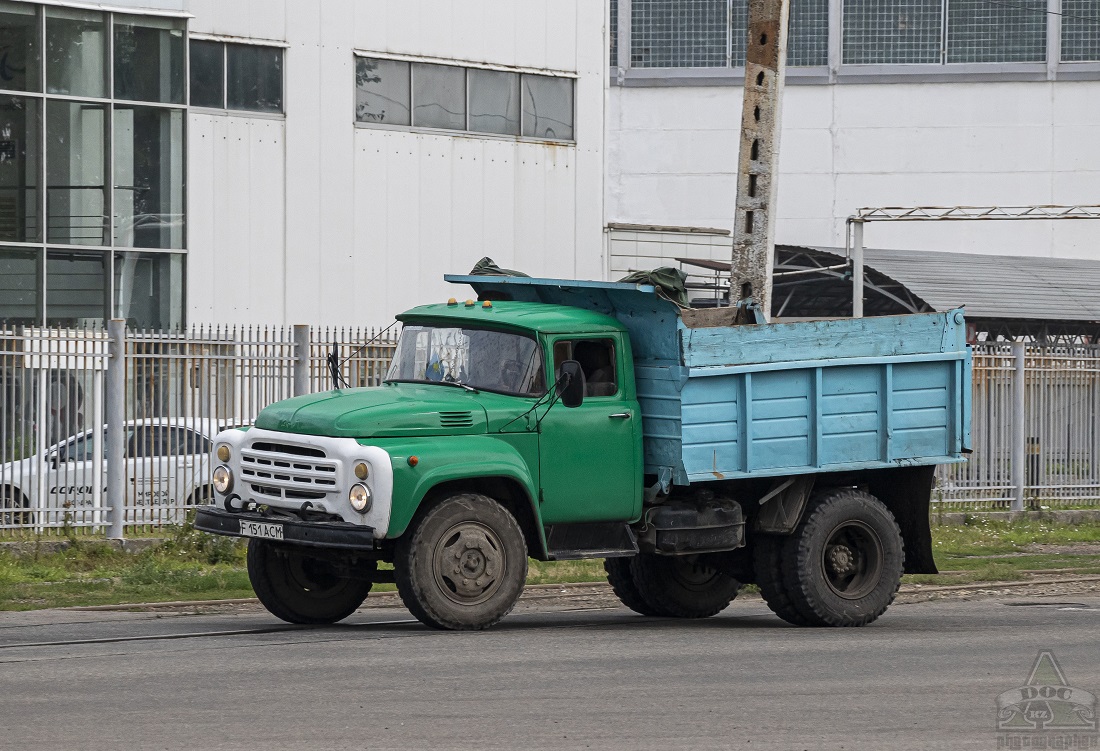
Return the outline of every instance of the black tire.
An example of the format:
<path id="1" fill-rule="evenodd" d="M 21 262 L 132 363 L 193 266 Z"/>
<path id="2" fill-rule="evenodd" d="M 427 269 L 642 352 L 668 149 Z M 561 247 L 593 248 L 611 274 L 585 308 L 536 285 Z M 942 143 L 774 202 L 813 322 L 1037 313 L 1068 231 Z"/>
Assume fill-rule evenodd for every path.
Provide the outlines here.
<path id="1" fill-rule="evenodd" d="M 332 563 L 309 555 L 307 551 L 262 540 L 250 539 L 247 552 L 247 570 L 255 593 L 267 610 L 280 619 L 295 624 L 328 624 L 337 622 L 351 615 L 362 605 L 372 586 L 370 579 L 352 579 L 340 576 Z M 370 564 L 372 570 L 363 572 L 369 576 L 377 566 L 373 560 Z"/>
<path id="2" fill-rule="evenodd" d="M 904 551 L 901 533 L 891 512 L 872 495 L 852 488 L 830 490 L 812 500 L 806 514 L 782 550 L 784 583 L 792 604 L 811 626 L 860 626 L 870 623 L 882 615 L 894 599 L 900 585 L 904 562 Z"/>
<path id="3" fill-rule="evenodd" d="M 735 597 L 740 585 L 735 579 L 709 566 L 699 563 L 695 556 L 663 556 L 642 553 L 631 559 L 631 568 L 634 584 L 642 599 L 656 615 L 685 618 L 700 618 L 712 616 L 726 608 Z"/>
<path id="4" fill-rule="evenodd" d="M 34 514 L 28 510 L 30 506 L 29 500 L 19 491 L 11 487 L 0 488 L 0 525 L 7 526 L 26 526 L 34 524 Z"/>
<path id="5" fill-rule="evenodd" d="M 404 604 L 419 621 L 434 628 L 454 630 L 480 630 L 494 625 L 511 611 L 523 590 L 527 573 L 527 548 L 523 534 L 515 518 L 495 500 L 479 494 L 458 494 L 444 499 L 428 509 L 397 544 L 394 565 L 397 588 Z"/>
<path id="6" fill-rule="evenodd" d="M 214 494 L 212 486 L 202 486 L 193 491 L 187 500 L 185 505 L 189 507 L 193 506 L 210 505 L 214 502 Z"/>
<path id="7" fill-rule="evenodd" d="M 782 572 L 783 548 L 791 537 L 760 534 L 753 541 L 753 562 L 756 581 L 765 602 L 771 610 L 783 620 L 797 626 L 809 625 L 808 619 L 801 614 L 792 601 L 787 591 Z"/>
<path id="8" fill-rule="evenodd" d="M 608 581 L 614 593 L 626 607 L 644 616 L 656 616 L 660 614 L 643 599 L 634 582 L 631 567 L 632 557 L 605 558 L 604 565 Z"/>

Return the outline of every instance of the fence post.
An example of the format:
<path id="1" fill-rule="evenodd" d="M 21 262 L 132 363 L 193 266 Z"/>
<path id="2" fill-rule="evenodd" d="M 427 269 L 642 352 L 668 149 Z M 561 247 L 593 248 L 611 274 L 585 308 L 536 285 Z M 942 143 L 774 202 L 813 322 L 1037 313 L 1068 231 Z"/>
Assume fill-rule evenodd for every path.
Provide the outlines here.
<path id="1" fill-rule="evenodd" d="M 125 387 L 125 319 L 110 319 L 107 324 L 108 342 L 108 357 L 105 400 L 107 473 L 106 492 L 106 505 L 110 512 L 110 519 L 107 538 L 122 540 L 125 514 L 125 459 L 124 455 Z"/>
<path id="2" fill-rule="evenodd" d="M 310 394 L 310 325 L 293 325 L 294 353 L 293 390 L 294 397 Z"/>
<path id="3" fill-rule="evenodd" d="M 1012 344 L 1014 360 L 1012 440 L 1011 444 L 1012 458 L 1012 483 L 1014 492 L 1011 509 L 1015 512 L 1022 512 L 1024 508 L 1027 456 L 1025 398 L 1026 387 L 1025 368 L 1025 342 L 1015 340 Z"/>

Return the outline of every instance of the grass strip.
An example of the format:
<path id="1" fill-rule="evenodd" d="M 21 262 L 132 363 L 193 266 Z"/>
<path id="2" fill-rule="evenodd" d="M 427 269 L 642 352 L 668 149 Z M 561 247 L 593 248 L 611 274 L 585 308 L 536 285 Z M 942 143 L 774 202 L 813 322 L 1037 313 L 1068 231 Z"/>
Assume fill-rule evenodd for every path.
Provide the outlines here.
<path id="1" fill-rule="evenodd" d="M 0 610 L 20 610 L 85 605 L 242 598 L 254 596 L 244 566 L 245 542 L 239 539 L 206 535 L 186 524 L 172 529 L 163 541 L 138 553 L 122 552 L 104 542 L 73 537 L 67 550 L 20 556 L 0 550 Z M 934 554 L 942 574 L 905 576 L 904 581 L 911 584 L 946 585 L 993 581 L 1019 581 L 1061 570 L 1068 575 L 1100 574 L 1100 547 L 1100 522 L 1066 525 L 1043 520 L 994 521 L 977 517 L 962 526 L 933 526 Z M 602 560 L 543 562 L 529 561 L 528 584 L 547 584 L 594 582 L 605 580 Z M 375 591 L 393 591 L 393 584 L 376 584 Z M 1035 546 L 1055 546 L 1037 551 Z"/>

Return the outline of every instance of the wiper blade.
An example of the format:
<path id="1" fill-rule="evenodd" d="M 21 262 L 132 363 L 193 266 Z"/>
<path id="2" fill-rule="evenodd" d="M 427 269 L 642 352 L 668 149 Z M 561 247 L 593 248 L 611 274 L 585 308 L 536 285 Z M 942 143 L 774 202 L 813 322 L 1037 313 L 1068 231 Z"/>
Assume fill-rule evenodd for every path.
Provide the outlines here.
<path id="1" fill-rule="evenodd" d="M 454 381 L 440 381 L 413 379 L 386 379 L 382 383 L 407 383 L 437 385 L 443 385 L 461 388 L 472 393 L 480 393 L 478 389 L 462 382 Z"/>

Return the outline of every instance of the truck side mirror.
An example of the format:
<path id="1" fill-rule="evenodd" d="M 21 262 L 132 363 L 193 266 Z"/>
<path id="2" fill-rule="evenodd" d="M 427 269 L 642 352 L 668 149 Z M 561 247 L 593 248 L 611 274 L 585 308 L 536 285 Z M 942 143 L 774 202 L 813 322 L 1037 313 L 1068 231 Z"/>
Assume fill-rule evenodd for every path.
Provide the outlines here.
<path id="1" fill-rule="evenodd" d="M 585 377 L 580 363 L 574 360 L 565 360 L 560 367 L 560 376 L 556 387 L 563 406 L 570 408 L 580 406 L 583 401 L 585 389 Z"/>

